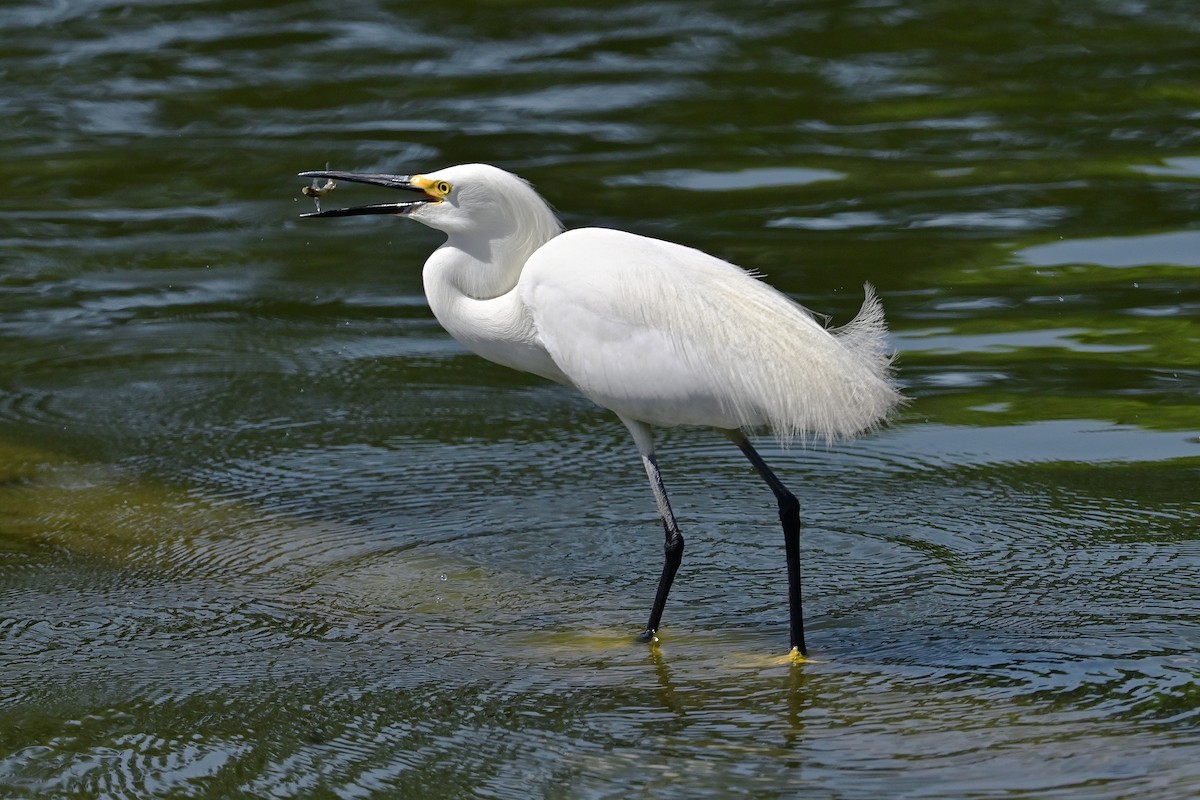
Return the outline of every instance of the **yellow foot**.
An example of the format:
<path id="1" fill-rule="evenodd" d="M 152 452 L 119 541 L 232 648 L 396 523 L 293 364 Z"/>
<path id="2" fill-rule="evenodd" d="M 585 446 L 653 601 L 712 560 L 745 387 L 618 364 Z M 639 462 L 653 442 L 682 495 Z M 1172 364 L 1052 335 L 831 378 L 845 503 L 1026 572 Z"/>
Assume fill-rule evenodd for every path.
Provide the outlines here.
<path id="1" fill-rule="evenodd" d="M 647 629 L 637 636 L 638 641 L 652 644 L 656 644 L 660 641 L 656 631 Z"/>
<path id="2" fill-rule="evenodd" d="M 806 656 L 801 653 L 798 647 L 793 647 L 786 656 L 770 658 L 770 663 L 778 665 L 784 665 L 793 666 L 808 663 L 812 663 Z"/>

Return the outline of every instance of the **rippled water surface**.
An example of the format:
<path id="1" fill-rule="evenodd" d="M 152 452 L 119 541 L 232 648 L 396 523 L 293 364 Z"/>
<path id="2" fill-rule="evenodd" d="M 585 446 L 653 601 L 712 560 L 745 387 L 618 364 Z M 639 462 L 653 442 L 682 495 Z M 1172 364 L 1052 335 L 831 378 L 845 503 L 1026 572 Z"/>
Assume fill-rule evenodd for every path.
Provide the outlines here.
<path id="1" fill-rule="evenodd" d="M 1200 14 L 1192 1 L 1009 4 L 920 1 L 767 3 L 10 1 L 0 9 L 0 136 L 6 167 L 0 222 L 0 789 L 4 797 L 956 797 L 1180 798 L 1200 794 L 1200 60 Z M 637 457 L 620 422 L 569 391 L 468 356 L 436 325 L 421 296 L 420 265 L 440 237 L 417 225 L 384 217 L 306 222 L 297 171 L 322 167 L 416 173 L 470 160 L 496 163 L 530 178 L 572 226 L 601 224 L 680 241 L 747 266 L 838 324 L 853 315 L 869 280 L 885 300 L 909 406 L 882 432 L 829 450 L 761 449 L 801 498 L 810 662 L 788 665 L 782 543 L 771 497 L 724 438 L 699 429 L 662 432 L 659 458 L 689 545 L 658 647 L 636 644 L 661 562 L 661 532 Z M 373 202 L 371 189 L 342 186 L 327 202 Z"/>

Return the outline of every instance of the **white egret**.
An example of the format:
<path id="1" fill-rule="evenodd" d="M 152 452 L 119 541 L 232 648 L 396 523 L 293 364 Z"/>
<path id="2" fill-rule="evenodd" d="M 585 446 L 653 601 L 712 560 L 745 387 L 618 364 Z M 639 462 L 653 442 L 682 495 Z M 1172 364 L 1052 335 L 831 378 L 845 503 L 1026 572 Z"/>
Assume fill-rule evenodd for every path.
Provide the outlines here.
<path id="1" fill-rule="evenodd" d="M 701 425 L 719 429 L 740 448 L 776 496 L 784 534 L 793 657 L 805 653 L 800 583 L 799 504 L 751 445 L 743 431 L 766 426 L 785 444 L 796 438 L 832 441 L 875 428 L 904 400 L 892 382 L 882 307 L 869 284 L 860 313 L 846 326 L 829 331 L 801 306 L 739 267 L 685 246 L 610 229 L 584 228 L 565 232 L 552 210 L 526 181 L 494 166 L 470 164 L 412 176 L 329 171 L 302 172 L 301 177 L 369 184 L 408 191 L 414 196 L 401 202 L 317 211 L 306 218 L 380 214 L 408 217 L 447 234 L 447 240 L 424 263 L 423 284 L 430 307 L 441 325 L 466 348 L 492 361 L 573 387 L 598 404 L 615 412 L 629 430 L 643 461 L 665 530 L 664 565 L 643 639 L 654 641 L 684 546 L 656 461 L 651 426 Z"/>

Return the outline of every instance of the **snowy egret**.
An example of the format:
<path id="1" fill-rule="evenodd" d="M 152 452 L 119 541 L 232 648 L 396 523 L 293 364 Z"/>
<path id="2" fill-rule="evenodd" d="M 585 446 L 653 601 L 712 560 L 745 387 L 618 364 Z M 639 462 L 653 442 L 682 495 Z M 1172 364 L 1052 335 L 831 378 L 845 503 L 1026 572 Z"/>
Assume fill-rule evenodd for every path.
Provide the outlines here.
<path id="1" fill-rule="evenodd" d="M 665 531 L 664 564 L 643 640 L 654 641 L 684 546 L 655 458 L 651 426 L 702 425 L 720 430 L 739 447 L 775 495 L 785 536 L 792 657 L 805 654 L 800 582 L 799 504 L 750 443 L 744 431 L 768 426 L 785 445 L 795 438 L 831 441 L 875 428 L 904 400 L 892 382 L 883 309 L 869 284 L 858 316 L 842 328 L 830 331 L 802 307 L 740 267 L 685 246 L 610 229 L 584 228 L 565 232 L 550 206 L 523 179 L 493 166 L 471 163 L 416 176 L 326 171 L 300 172 L 301 177 L 372 184 L 412 193 L 405 201 L 313 212 L 305 218 L 381 214 L 408 217 L 447 234 L 447 240 L 424 262 L 423 285 L 430 307 L 441 325 L 466 348 L 492 361 L 573 387 L 598 404 L 615 412 L 629 430 L 641 456 Z"/>

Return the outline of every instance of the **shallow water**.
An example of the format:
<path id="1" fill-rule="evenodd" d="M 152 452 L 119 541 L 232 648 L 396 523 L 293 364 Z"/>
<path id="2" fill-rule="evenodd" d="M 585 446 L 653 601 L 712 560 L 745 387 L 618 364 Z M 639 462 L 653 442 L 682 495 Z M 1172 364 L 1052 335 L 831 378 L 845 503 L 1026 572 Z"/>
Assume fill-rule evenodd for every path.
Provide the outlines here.
<path id="1" fill-rule="evenodd" d="M 1199 16 L 1190 2 L 993 5 L 911 2 L 553 4 L 38 2 L 14 1 L 0 10 L 1 140 L 10 165 L 0 225 L 0 778 L 4 797 L 635 797 L 1186 797 L 1200 792 L 1200 441 Z M 886 304 L 909 406 L 882 432 L 829 450 L 761 449 L 801 498 L 810 662 L 788 666 L 782 549 L 772 499 L 722 436 L 685 428 L 661 433 L 659 458 L 689 545 L 657 648 L 635 644 L 660 568 L 661 532 L 637 457 L 620 422 L 569 391 L 468 356 L 439 329 L 421 298 L 419 267 L 439 236 L 416 225 L 376 218 L 302 222 L 299 170 L 323 167 L 408 173 L 481 159 L 529 177 L 573 226 L 603 224 L 680 241 L 758 270 L 804 304 L 845 322 L 872 281 Z M 371 189 L 341 186 L 326 202 L 371 202 Z"/>

